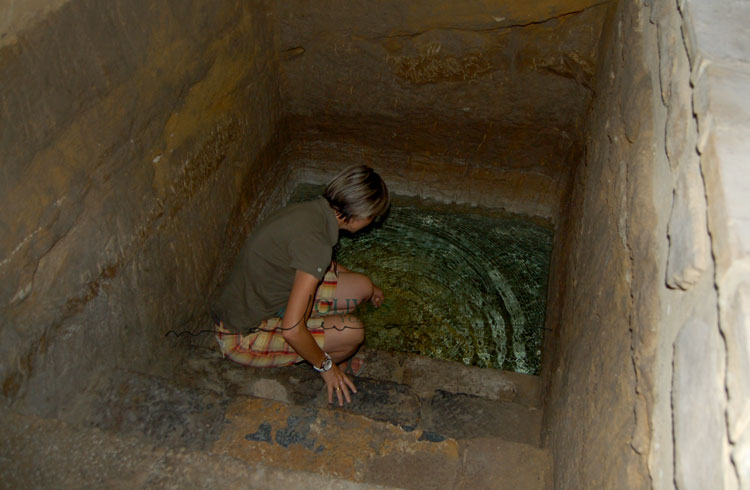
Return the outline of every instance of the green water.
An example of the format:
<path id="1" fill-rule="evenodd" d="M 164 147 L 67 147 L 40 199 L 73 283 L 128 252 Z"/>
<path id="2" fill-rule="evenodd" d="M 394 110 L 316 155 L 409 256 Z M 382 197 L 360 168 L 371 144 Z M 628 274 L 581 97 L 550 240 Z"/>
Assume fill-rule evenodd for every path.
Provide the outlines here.
<path id="1" fill-rule="evenodd" d="M 366 345 L 378 349 L 419 354 L 441 359 L 459 361 L 469 365 L 497 368 L 531 374 L 539 374 L 548 272 L 553 233 L 546 227 L 518 218 L 501 217 L 495 213 L 474 208 L 426 203 L 419 199 L 394 197 L 389 215 L 381 222 L 353 236 L 342 233 L 334 255 L 345 267 L 368 275 L 384 292 L 385 302 L 379 309 L 366 305 L 359 314 L 366 325 Z M 305 200 L 320 194 L 320 187 L 305 185 L 296 189 L 293 201 Z"/>

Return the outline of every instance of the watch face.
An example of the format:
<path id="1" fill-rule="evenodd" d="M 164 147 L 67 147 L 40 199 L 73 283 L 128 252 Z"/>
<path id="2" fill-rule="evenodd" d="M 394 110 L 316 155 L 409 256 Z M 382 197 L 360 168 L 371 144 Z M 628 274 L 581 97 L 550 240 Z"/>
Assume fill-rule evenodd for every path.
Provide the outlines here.
<path id="1" fill-rule="evenodd" d="M 327 359 L 323 362 L 322 367 L 323 370 L 326 371 L 330 370 L 332 366 L 332 361 L 329 357 L 329 359 Z"/>

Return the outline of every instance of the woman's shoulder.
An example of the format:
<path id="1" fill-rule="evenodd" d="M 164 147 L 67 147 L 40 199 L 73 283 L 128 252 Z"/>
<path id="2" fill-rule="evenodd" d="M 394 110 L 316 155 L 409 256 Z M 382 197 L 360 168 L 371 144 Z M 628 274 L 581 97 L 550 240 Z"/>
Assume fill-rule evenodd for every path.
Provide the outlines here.
<path id="1" fill-rule="evenodd" d="M 257 227 L 251 233 L 251 238 L 258 238 L 265 235 L 272 235 L 278 238 L 288 235 L 311 234 L 316 234 L 325 230 L 326 222 L 326 217 L 322 211 L 320 199 L 290 204 L 272 213 Z M 326 206 L 327 202 L 321 197 Z"/>
<path id="2" fill-rule="evenodd" d="M 323 198 L 289 204 L 270 215 L 267 221 L 297 221 L 301 227 L 324 219 L 321 209 L 323 203 L 327 204 Z"/>

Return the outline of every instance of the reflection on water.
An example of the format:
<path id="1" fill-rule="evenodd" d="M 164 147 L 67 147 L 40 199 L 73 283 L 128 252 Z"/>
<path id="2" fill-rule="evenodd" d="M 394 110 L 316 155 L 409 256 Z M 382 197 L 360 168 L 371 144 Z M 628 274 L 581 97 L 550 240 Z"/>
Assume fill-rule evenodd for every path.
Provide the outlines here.
<path id="1" fill-rule="evenodd" d="M 353 270 L 367 274 L 384 292 L 386 300 L 379 310 L 367 305 L 360 312 L 366 327 L 366 345 L 379 349 L 413 353 L 484 367 L 491 367 L 538 375 L 540 364 L 548 269 L 553 233 L 545 227 L 517 218 L 493 216 L 473 208 L 436 204 L 427 206 L 423 200 L 395 197 L 389 214 L 383 222 L 353 236 L 342 234 L 335 254 L 340 263 Z M 320 187 L 304 185 L 296 189 L 293 201 L 309 199 L 320 193 Z"/>

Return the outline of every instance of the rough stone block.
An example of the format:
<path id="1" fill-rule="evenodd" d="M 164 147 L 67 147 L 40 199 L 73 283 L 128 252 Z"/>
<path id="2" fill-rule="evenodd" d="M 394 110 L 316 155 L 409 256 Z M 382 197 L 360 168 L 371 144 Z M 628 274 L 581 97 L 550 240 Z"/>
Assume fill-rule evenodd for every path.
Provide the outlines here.
<path id="1" fill-rule="evenodd" d="M 746 431 L 743 438 L 735 442 L 733 451 L 732 452 L 732 459 L 734 463 L 739 480 L 739 485 L 742 490 L 750 489 L 750 431 Z"/>
<path id="2" fill-rule="evenodd" d="M 707 2 L 699 0 L 685 0 L 680 2 L 683 15 L 685 19 L 686 43 L 692 60 L 721 60 L 744 61 L 750 60 L 750 32 L 746 26 L 746 22 L 750 15 L 750 4 L 743 1 L 721 1 Z"/>
<path id="3" fill-rule="evenodd" d="M 680 490 L 724 488 L 723 461 L 725 432 L 723 366 L 723 345 L 717 328 L 692 318 L 682 327 L 674 346 L 674 368 L 672 394 L 675 453 L 675 480 Z"/>
<path id="4" fill-rule="evenodd" d="M 640 136 L 641 132 L 648 133 L 652 125 L 649 120 L 642 116 L 649 111 L 651 102 L 648 96 L 650 92 L 651 84 L 651 79 L 645 71 L 641 71 L 638 73 L 634 73 L 619 82 L 623 85 L 620 92 L 620 105 L 622 113 L 623 124 L 626 138 L 631 142 L 635 142 Z M 630 49 L 637 49 L 633 47 Z"/>
<path id="5" fill-rule="evenodd" d="M 750 255 L 750 205 L 746 198 L 750 193 L 750 178 L 747 172 L 747 164 L 750 151 L 750 100 L 747 96 L 750 91 L 750 71 L 721 65 L 712 64 L 702 71 L 695 83 L 694 106 L 699 122 L 700 134 L 699 147 L 708 203 L 709 224 L 714 244 L 713 249 L 719 276 L 736 260 Z"/>
<path id="6" fill-rule="evenodd" d="M 722 330 L 725 337 L 727 349 L 727 376 L 729 437 L 733 441 L 739 441 L 746 433 L 750 433 L 750 284 L 741 282 L 728 302 L 721 305 Z"/>
<path id="7" fill-rule="evenodd" d="M 258 379 L 252 383 L 249 394 L 255 397 L 264 398 L 284 402 L 290 402 L 287 388 L 279 381 L 271 379 Z"/>
<path id="8" fill-rule="evenodd" d="M 674 74 L 674 54 L 678 49 L 683 50 L 683 43 L 680 28 L 680 17 L 676 13 L 676 5 L 669 2 L 651 2 L 652 11 L 651 18 L 652 23 L 658 24 L 658 44 L 660 63 L 660 71 L 661 93 L 663 103 L 667 104 L 671 94 L 671 88 L 672 78 Z"/>
<path id="9" fill-rule="evenodd" d="M 698 117 L 700 130 L 702 134 L 708 135 L 714 126 L 747 126 L 750 122 L 750 99 L 746 96 L 750 88 L 750 69 L 741 66 L 721 64 L 711 64 L 703 69 L 694 81 L 694 92 L 693 101 L 695 113 Z"/>
<path id="10" fill-rule="evenodd" d="M 682 167 L 692 164 L 695 161 L 697 133 L 696 121 L 693 115 L 692 100 L 693 93 L 689 78 L 690 70 L 689 62 L 686 55 L 679 45 L 675 48 L 670 58 L 671 76 L 671 86 L 669 91 L 670 95 L 667 101 L 667 124 L 665 136 L 666 150 L 673 172 L 680 172 Z M 667 63 L 663 59 L 661 63 Z"/>
<path id="11" fill-rule="evenodd" d="M 706 203 L 703 182 L 700 172 L 697 154 L 694 154 L 689 164 L 683 167 L 677 176 L 668 231 L 669 239 L 669 250 L 666 283 L 673 288 L 687 289 L 695 284 L 709 265 L 710 257 L 710 248 L 706 218 Z"/>

